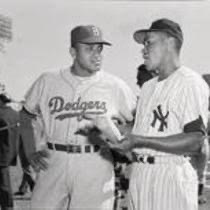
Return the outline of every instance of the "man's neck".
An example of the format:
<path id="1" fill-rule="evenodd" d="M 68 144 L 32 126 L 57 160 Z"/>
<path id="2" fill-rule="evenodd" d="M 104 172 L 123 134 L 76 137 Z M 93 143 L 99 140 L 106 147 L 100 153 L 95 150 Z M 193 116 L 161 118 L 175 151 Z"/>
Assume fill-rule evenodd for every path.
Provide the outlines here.
<path id="1" fill-rule="evenodd" d="M 180 68 L 181 64 L 179 59 L 175 59 L 173 60 L 167 61 L 164 65 L 160 67 L 159 72 L 159 78 L 158 80 L 160 81 L 165 79 L 175 72 L 177 70 Z"/>
<path id="2" fill-rule="evenodd" d="M 75 75 L 81 77 L 90 77 L 94 75 L 96 74 L 94 72 L 90 72 L 87 70 L 85 70 L 74 64 L 70 67 L 70 71 Z"/>

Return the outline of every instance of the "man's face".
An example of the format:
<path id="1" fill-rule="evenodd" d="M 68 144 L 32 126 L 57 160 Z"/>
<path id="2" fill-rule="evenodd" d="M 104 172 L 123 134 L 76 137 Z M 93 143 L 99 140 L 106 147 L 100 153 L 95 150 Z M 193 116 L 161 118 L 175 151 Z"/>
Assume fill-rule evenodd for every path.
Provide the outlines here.
<path id="1" fill-rule="evenodd" d="M 85 44 L 79 43 L 76 45 L 75 52 L 75 63 L 80 70 L 81 71 L 88 76 L 89 75 L 91 75 L 100 70 L 102 61 L 102 56 L 103 44 Z"/>
<path id="2" fill-rule="evenodd" d="M 144 43 L 144 47 L 142 51 L 143 56 L 144 60 L 144 64 L 145 64 L 147 69 L 150 70 L 159 69 L 163 63 L 165 55 L 168 53 L 168 44 L 167 42 L 168 38 L 166 34 L 159 32 L 149 32 L 146 36 Z"/>

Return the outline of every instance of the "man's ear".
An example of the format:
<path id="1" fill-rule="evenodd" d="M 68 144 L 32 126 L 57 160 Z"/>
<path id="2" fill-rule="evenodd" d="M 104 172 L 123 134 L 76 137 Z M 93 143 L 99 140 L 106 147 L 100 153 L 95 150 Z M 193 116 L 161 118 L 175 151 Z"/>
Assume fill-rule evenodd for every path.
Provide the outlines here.
<path id="1" fill-rule="evenodd" d="M 174 37 L 169 37 L 168 40 L 168 48 L 169 50 L 175 48 L 176 48 L 176 44 L 175 39 Z"/>
<path id="2" fill-rule="evenodd" d="M 76 49 L 72 47 L 70 47 L 69 50 L 69 52 L 73 59 L 74 58 L 76 57 Z"/>

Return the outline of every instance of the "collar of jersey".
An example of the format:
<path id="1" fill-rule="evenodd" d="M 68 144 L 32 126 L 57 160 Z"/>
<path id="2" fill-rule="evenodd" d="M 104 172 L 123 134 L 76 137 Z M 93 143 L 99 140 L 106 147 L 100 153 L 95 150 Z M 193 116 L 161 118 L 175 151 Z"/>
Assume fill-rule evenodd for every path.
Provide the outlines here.
<path id="1" fill-rule="evenodd" d="M 72 73 L 70 70 L 70 68 L 64 68 L 66 69 L 62 69 L 61 72 L 60 72 L 63 79 L 72 86 L 75 87 L 79 86 L 78 85 L 93 83 L 99 81 L 102 76 L 102 70 L 98 71 L 95 75 L 88 77 L 80 77 L 73 74 Z"/>

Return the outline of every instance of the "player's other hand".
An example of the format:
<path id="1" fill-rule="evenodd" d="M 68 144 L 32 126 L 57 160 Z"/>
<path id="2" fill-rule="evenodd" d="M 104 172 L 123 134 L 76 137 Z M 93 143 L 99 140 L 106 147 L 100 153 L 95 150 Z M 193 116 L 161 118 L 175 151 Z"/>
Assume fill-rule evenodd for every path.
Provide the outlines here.
<path id="1" fill-rule="evenodd" d="M 123 136 L 128 135 L 131 133 L 133 126 L 133 121 L 130 122 L 126 122 L 123 118 L 118 118 L 112 117 L 112 119 L 115 125 Z"/>
<path id="2" fill-rule="evenodd" d="M 46 170 L 48 168 L 48 164 L 46 160 L 47 157 L 48 159 L 50 155 L 48 150 L 46 149 L 45 149 L 35 152 L 30 156 L 30 160 L 29 161 L 31 165 L 34 169 L 36 172 L 40 172 L 40 170 Z"/>
<path id="3" fill-rule="evenodd" d="M 135 148 L 135 141 L 133 139 L 131 134 L 128 135 L 120 141 L 114 144 L 110 143 L 112 142 L 108 143 L 110 148 L 111 148 L 122 154 L 124 154 L 131 151 L 131 150 Z"/>
<path id="4" fill-rule="evenodd" d="M 116 119 L 112 119 L 111 116 L 108 115 L 98 116 L 90 114 L 84 114 L 83 118 L 90 122 L 86 124 L 86 125 L 76 132 L 75 134 L 86 135 L 90 137 L 90 135 L 93 136 L 96 134 L 97 137 L 100 137 L 100 139 L 106 142 L 106 141 L 110 141 L 113 143 L 117 142 L 118 141 L 122 138 L 122 136 L 115 123 Z M 122 120 L 117 119 L 120 121 L 120 124 Z"/>

